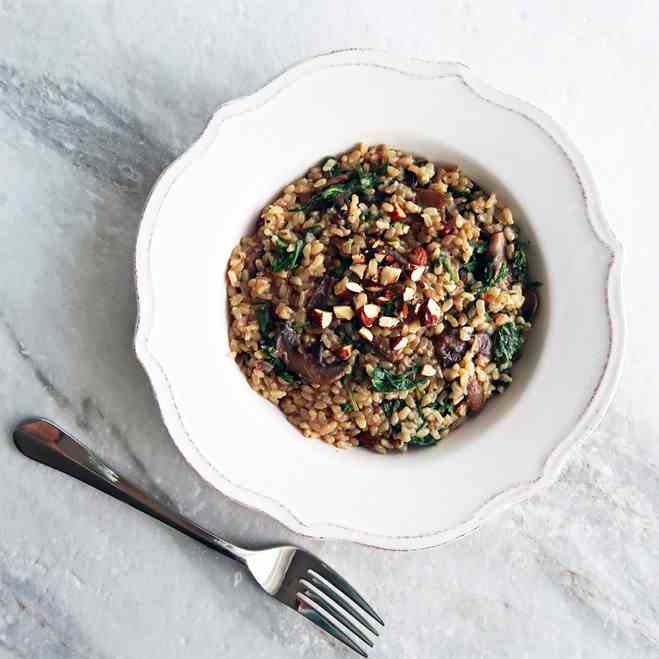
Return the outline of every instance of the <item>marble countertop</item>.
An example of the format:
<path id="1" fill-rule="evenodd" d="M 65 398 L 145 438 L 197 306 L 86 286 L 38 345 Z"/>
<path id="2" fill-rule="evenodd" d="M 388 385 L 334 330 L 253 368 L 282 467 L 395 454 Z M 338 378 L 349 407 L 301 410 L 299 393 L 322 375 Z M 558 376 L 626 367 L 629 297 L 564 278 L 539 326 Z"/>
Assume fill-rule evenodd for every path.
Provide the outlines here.
<path id="1" fill-rule="evenodd" d="M 0 444 L 0 659 L 285 658 L 349 656 L 274 602 L 262 596 L 236 565 L 86 486 L 22 458 L 8 439 L 13 423 L 27 415 L 45 415 L 65 426 L 145 488 L 232 540 L 245 543 L 294 542 L 312 549 L 357 581 L 375 602 L 389 625 L 372 656 L 391 659 L 560 657 L 634 659 L 659 656 L 659 406 L 650 399 L 658 391 L 656 264 L 659 224 L 654 216 L 656 109 L 659 93 L 656 35 L 659 7 L 654 3 L 573 2 L 552 10 L 549 3 L 417 2 L 412 12 L 393 2 L 357 1 L 344 6 L 314 0 L 271 3 L 242 0 L 175 2 L 0 0 L 0 420 L 5 438 Z M 345 543 L 301 540 L 268 518 L 235 505 L 210 489 L 187 465 L 167 436 L 145 377 L 131 350 L 136 308 L 131 268 L 141 206 L 158 173 L 199 134 L 209 114 L 219 103 L 254 90 L 287 65 L 318 52 L 353 46 L 393 49 L 412 56 L 464 61 L 492 85 L 537 104 L 561 123 L 589 161 L 609 220 L 626 247 L 626 296 L 629 331 L 625 371 L 615 400 L 600 428 L 575 451 L 560 481 L 541 495 L 488 522 L 478 533 L 442 549 L 395 554 Z"/>

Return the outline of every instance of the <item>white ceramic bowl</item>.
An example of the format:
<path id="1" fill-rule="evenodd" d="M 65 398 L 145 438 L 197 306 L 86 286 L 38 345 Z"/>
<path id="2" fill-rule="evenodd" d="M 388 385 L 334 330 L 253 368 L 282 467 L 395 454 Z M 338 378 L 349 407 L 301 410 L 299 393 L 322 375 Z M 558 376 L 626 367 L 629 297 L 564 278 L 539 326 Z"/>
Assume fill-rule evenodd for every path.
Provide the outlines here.
<path id="1" fill-rule="evenodd" d="M 291 68 L 255 94 L 225 104 L 213 116 L 202 136 L 161 175 L 146 206 L 137 244 L 137 282 L 140 310 L 135 349 L 149 376 L 168 429 L 185 458 L 207 480 L 230 498 L 267 513 L 298 533 L 311 536 L 347 539 L 387 548 L 406 549 L 434 546 L 473 531 L 483 519 L 533 494 L 557 476 L 569 448 L 597 425 L 611 399 L 620 370 L 624 328 L 620 295 L 620 248 L 602 216 L 592 180 L 581 156 L 558 127 L 539 110 L 483 85 L 463 65 L 405 60 L 393 55 L 366 51 L 344 51 L 319 57 Z M 530 253 L 535 276 L 542 280 L 541 310 L 509 392 L 488 404 L 483 413 L 434 448 L 385 457 L 363 450 L 339 451 L 318 440 L 304 440 L 277 409 L 251 390 L 229 354 L 224 275 L 230 250 L 252 227 L 258 212 L 283 186 L 325 155 L 342 151 L 358 141 L 385 142 L 439 160 L 457 162 L 487 189 L 493 189 L 512 209 L 532 246 Z"/>

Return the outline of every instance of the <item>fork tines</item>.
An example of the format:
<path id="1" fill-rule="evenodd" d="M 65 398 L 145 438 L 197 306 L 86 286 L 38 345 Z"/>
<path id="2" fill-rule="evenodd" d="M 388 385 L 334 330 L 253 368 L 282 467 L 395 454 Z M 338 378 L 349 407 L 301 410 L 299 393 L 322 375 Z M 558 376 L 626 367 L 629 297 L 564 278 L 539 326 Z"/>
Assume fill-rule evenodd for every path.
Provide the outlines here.
<path id="1" fill-rule="evenodd" d="M 297 610 L 309 620 L 363 657 L 368 657 L 367 652 L 358 644 L 358 640 L 372 648 L 373 642 L 368 634 L 379 636 L 375 623 L 384 624 L 381 618 L 355 589 L 330 567 L 323 563 L 315 569 L 309 569 L 299 583 L 300 589 L 296 596 L 297 600 Z"/>

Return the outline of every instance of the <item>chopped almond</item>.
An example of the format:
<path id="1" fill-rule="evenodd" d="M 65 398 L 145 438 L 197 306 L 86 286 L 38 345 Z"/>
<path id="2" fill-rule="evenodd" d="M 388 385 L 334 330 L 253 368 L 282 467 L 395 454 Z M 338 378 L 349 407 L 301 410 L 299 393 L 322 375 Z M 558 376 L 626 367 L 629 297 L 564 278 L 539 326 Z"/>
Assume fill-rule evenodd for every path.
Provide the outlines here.
<path id="1" fill-rule="evenodd" d="M 378 262 L 375 258 L 371 258 L 368 264 L 366 277 L 370 279 L 377 280 L 378 276 Z"/>
<path id="2" fill-rule="evenodd" d="M 422 376 L 428 377 L 432 377 L 436 374 L 436 370 L 433 366 L 429 364 L 425 364 L 422 368 L 420 372 Z"/>
<path id="3" fill-rule="evenodd" d="M 328 311 L 315 308 L 310 311 L 311 320 L 314 325 L 323 329 L 327 328 L 331 324 L 332 320 L 332 313 Z"/>
<path id="4" fill-rule="evenodd" d="M 390 285 L 396 282 L 400 276 L 401 272 L 402 272 L 400 268 L 390 266 L 386 266 L 381 269 L 380 275 L 380 283 L 386 286 Z"/>
<path id="5" fill-rule="evenodd" d="M 381 302 L 385 303 L 389 301 L 393 298 L 393 292 L 391 288 L 387 288 L 383 290 L 382 290 L 380 295 L 379 295 L 377 299 L 380 303 Z"/>
<path id="6" fill-rule="evenodd" d="M 361 327 L 363 328 L 360 328 L 358 333 L 366 340 L 370 342 L 373 340 L 373 335 L 371 331 L 366 327 Z"/>
<path id="7" fill-rule="evenodd" d="M 446 205 L 448 198 L 446 193 L 428 189 L 418 188 L 416 191 L 416 200 L 417 204 L 423 207 L 430 207 L 441 208 Z"/>
<path id="8" fill-rule="evenodd" d="M 380 306 L 373 304 L 367 304 L 360 310 L 360 318 L 364 326 L 368 327 L 372 326 L 375 322 L 380 312 Z"/>
<path id="9" fill-rule="evenodd" d="M 399 319 L 391 316 L 381 316 L 378 322 L 379 326 L 383 328 L 393 328 L 399 324 Z"/>
<path id="10" fill-rule="evenodd" d="M 391 350 L 395 352 L 399 352 L 405 348 L 408 342 L 407 336 L 398 336 L 400 337 L 395 337 L 391 339 L 390 344 Z"/>
<path id="11" fill-rule="evenodd" d="M 348 281 L 346 284 L 346 289 L 352 293 L 356 293 L 355 294 L 363 292 L 363 289 L 361 285 L 356 282 Z"/>
<path id="12" fill-rule="evenodd" d="M 423 266 L 415 266 L 410 275 L 411 280 L 414 282 L 418 282 L 421 278 L 425 271 L 425 267 Z"/>
<path id="13" fill-rule="evenodd" d="M 439 322 L 441 315 L 441 310 L 436 301 L 432 298 L 428 298 L 422 307 L 420 316 L 422 325 L 427 326 L 434 326 Z"/>
<path id="14" fill-rule="evenodd" d="M 349 281 L 347 277 L 343 277 L 334 287 L 334 293 L 339 296 L 345 294 L 347 290 L 347 285 Z"/>
<path id="15" fill-rule="evenodd" d="M 339 358 L 340 359 L 345 361 L 351 357 L 353 349 L 351 345 L 343 345 L 338 349 L 336 353 Z"/>
<path id="16" fill-rule="evenodd" d="M 350 270 L 354 273 L 361 279 L 363 278 L 367 268 L 367 264 L 354 264 L 350 266 Z"/>
<path id="17" fill-rule="evenodd" d="M 403 292 L 403 302 L 407 302 L 411 301 L 414 297 L 415 293 L 414 289 L 410 287 L 406 287 Z"/>
<path id="18" fill-rule="evenodd" d="M 428 262 L 428 256 L 426 251 L 423 246 L 417 246 L 412 250 L 408 256 L 409 262 L 415 265 L 420 266 L 426 266 Z"/>
<path id="19" fill-rule="evenodd" d="M 333 309 L 334 314 L 338 319 L 345 320 L 350 320 L 354 317 L 354 313 L 353 309 L 349 306 L 334 306 Z"/>
<path id="20" fill-rule="evenodd" d="M 353 299 L 353 302 L 355 309 L 360 310 L 368 301 L 367 294 L 362 292 L 357 294 Z"/>

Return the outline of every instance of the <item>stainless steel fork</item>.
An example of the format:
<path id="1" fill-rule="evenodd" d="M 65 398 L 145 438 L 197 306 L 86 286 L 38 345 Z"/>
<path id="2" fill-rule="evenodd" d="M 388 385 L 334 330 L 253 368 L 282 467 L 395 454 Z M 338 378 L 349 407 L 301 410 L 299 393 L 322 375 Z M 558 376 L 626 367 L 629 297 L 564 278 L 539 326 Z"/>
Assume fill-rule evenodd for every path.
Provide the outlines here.
<path id="1" fill-rule="evenodd" d="M 15 429 L 13 435 L 14 441 L 19 450 L 28 457 L 76 478 L 134 507 L 218 552 L 244 565 L 264 591 L 304 617 L 362 656 L 369 656 L 358 641 L 373 648 L 372 637 L 378 635 L 377 624 L 384 625 L 382 619 L 355 589 L 335 571 L 321 560 L 308 552 L 292 546 L 282 546 L 261 550 L 250 550 L 236 546 L 216 536 L 153 498 L 118 474 L 96 455 L 53 424 L 43 419 L 23 421 Z"/>

